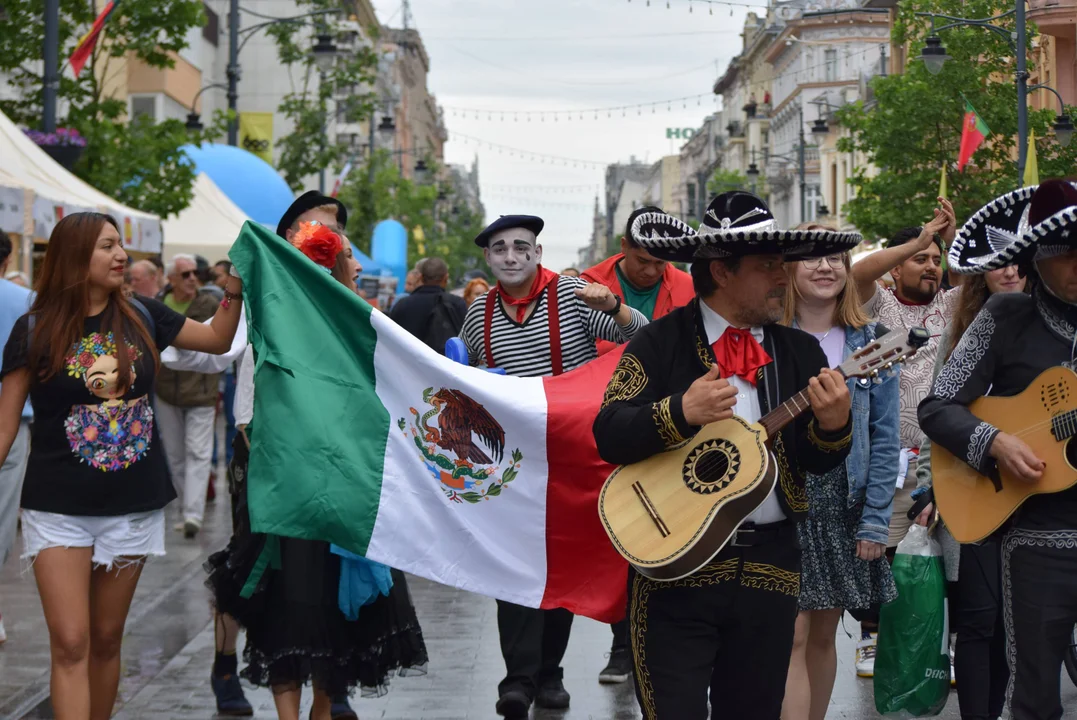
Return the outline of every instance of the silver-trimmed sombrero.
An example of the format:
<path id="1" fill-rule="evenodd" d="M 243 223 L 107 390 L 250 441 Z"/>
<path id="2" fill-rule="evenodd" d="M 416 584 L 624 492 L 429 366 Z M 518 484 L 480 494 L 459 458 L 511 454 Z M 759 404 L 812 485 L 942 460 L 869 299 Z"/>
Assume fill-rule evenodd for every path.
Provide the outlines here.
<path id="1" fill-rule="evenodd" d="M 1030 186 L 1009 192 L 991 201 L 970 217 L 957 232 L 948 254 L 948 268 L 957 274 L 979 274 L 1014 264 L 1021 253 L 1028 245 L 1021 238 L 1030 228 L 1029 220 L 1030 202 L 1037 186 Z"/>
<path id="2" fill-rule="evenodd" d="M 647 214 L 642 215 L 632 224 L 632 239 L 651 254 L 662 259 L 678 262 L 691 262 L 696 259 L 731 257 L 766 254 L 779 254 L 795 258 L 823 256 L 852 249 L 862 241 L 860 233 L 828 230 L 780 230 L 765 201 L 753 194 L 743 191 L 731 191 L 719 195 L 712 200 L 697 232 L 677 220 L 688 231 L 660 233 L 646 233 Z"/>
<path id="3" fill-rule="evenodd" d="M 1048 180 L 1041 184 L 1031 201 L 1030 220 L 1031 227 L 1021 238 L 1035 248 L 1034 260 L 1042 260 L 1077 249 L 1077 182 L 1057 180 Z"/>

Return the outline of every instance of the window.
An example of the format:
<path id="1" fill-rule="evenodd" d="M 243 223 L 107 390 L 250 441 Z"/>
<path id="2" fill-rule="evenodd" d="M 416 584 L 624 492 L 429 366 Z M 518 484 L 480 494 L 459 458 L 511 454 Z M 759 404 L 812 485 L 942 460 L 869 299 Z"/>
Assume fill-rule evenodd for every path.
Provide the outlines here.
<path id="1" fill-rule="evenodd" d="M 806 216 L 802 222 L 814 222 L 818 217 L 819 207 L 824 204 L 819 185 L 808 184 L 805 189 L 805 194 Z"/>
<path id="2" fill-rule="evenodd" d="M 132 119 L 142 116 L 148 116 L 151 120 L 156 122 L 157 118 L 157 109 L 156 96 L 150 95 L 145 96 L 130 96 L 130 115 Z"/>
<path id="3" fill-rule="evenodd" d="M 836 81 L 838 76 L 838 64 L 837 49 L 827 49 L 825 52 L 825 58 L 824 62 L 825 70 L 825 81 Z"/>
<path id="4" fill-rule="evenodd" d="M 219 40 L 219 17 L 205 1 L 203 4 L 207 20 L 202 29 L 203 38 L 213 46 L 217 48 Z"/>

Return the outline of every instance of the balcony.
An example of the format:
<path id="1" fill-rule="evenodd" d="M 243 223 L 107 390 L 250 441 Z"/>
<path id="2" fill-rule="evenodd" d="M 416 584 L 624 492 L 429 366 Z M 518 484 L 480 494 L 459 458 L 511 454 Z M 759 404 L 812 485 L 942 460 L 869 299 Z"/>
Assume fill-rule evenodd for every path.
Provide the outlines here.
<path id="1" fill-rule="evenodd" d="M 1062 38 L 1074 39 L 1077 26 L 1077 0 L 1029 0 L 1028 20 L 1035 23 L 1042 33 Z"/>

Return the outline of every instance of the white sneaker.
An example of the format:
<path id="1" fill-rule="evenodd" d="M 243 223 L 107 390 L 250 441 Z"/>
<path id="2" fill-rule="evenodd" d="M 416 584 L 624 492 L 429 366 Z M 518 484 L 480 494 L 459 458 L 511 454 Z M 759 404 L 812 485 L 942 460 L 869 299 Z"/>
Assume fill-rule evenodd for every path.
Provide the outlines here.
<path id="1" fill-rule="evenodd" d="M 7 639 L 6 632 L 4 627 L 2 618 L 0 618 L 0 644 L 3 644 Z"/>
<path id="2" fill-rule="evenodd" d="M 951 687 L 956 687 L 956 679 L 954 667 L 954 647 L 951 643 L 949 650 L 950 668 L 950 681 Z"/>
<path id="3" fill-rule="evenodd" d="M 872 633 L 869 637 L 861 640 L 857 644 L 855 660 L 855 666 L 858 677 L 867 678 L 873 678 L 874 674 L 874 665 L 877 649 L 877 633 Z"/>

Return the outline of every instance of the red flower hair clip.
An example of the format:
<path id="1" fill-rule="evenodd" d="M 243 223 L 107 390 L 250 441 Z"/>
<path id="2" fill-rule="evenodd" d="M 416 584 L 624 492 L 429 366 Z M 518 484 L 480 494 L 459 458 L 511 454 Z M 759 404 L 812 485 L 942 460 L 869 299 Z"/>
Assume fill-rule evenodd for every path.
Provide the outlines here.
<path id="1" fill-rule="evenodd" d="M 330 269 L 334 267 L 337 256 L 343 249 L 343 242 L 340 235 L 318 222 L 303 222 L 294 237 L 294 243 L 300 251 L 317 264 Z"/>

